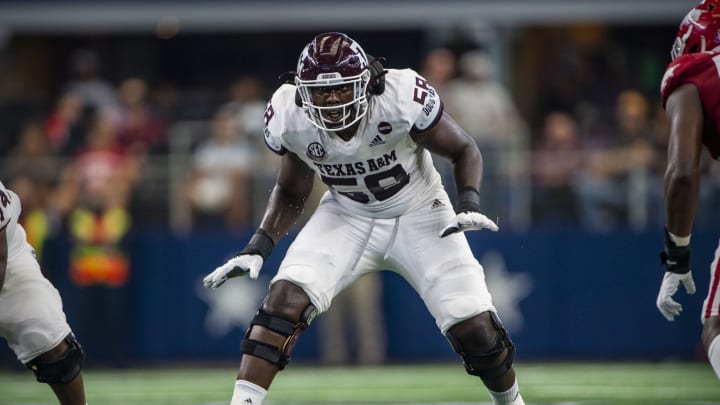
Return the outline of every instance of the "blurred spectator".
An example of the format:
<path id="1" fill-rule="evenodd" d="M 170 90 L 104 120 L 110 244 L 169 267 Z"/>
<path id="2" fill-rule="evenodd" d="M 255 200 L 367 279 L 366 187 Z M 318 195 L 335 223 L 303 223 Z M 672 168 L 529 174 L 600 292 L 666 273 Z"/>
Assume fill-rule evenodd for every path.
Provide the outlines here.
<path id="1" fill-rule="evenodd" d="M 41 123 L 34 121 L 29 121 L 23 126 L 18 137 L 18 143 L 10 151 L 7 157 L 3 159 L 2 171 L 4 178 L 10 180 L 22 176 L 30 179 L 44 192 L 48 191 L 52 184 L 56 182 L 60 163 L 54 156 L 48 141 L 47 135 Z"/>
<path id="2" fill-rule="evenodd" d="M 171 123 L 177 120 L 180 108 L 179 101 L 181 95 L 180 90 L 176 84 L 170 81 L 162 81 L 151 89 L 151 103 L 159 117 L 166 122 Z"/>
<path id="3" fill-rule="evenodd" d="M 53 209 L 51 204 L 60 169 L 62 162 L 52 154 L 48 140 L 42 124 L 38 122 L 32 121 L 24 125 L 19 136 L 18 143 L 3 160 L 2 174 L 10 188 L 18 194 L 22 202 L 23 208 L 20 221 L 27 233 L 27 240 L 36 249 L 36 255 L 40 260 L 42 253 L 42 248 L 47 237 L 58 229 L 61 213 Z"/>
<path id="4" fill-rule="evenodd" d="M 85 146 L 74 156 L 67 169 L 69 174 L 67 181 L 77 199 L 76 204 L 86 204 L 95 205 L 112 203 L 112 205 L 123 206 L 127 204 L 132 189 L 138 178 L 138 171 L 137 162 L 132 155 L 128 154 L 117 142 L 114 124 L 109 116 L 101 113 L 95 116 L 88 133 Z M 111 190 L 106 188 L 111 184 Z"/>
<path id="5" fill-rule="evenodd" d="M 573 177 L 582 164 L 582 154 L 578 132 L 577 122 L 570 114 L 563 112 L 555 112 L 546 116 L 539 143 L 533 150 L 532 158 L 533 204 L 533 225 L 557 225 L 576 224 L 578 220 L 577 198 L 573 186 Z"/>
<path id="6" fill-rule="evenodd" d="M 241 130 L 252 144 L 257 154 L 250 192 L 251 205 L 254 216 L 251 221 L 256 224 L 260 223 L 265 204 L 270 191 L 273 187 L 279 168 L 279 161 L 276 156 L 265 144 L 263 129 L 264 129 L 264 115 L 267 104 L 264 87 L 261 81 L 255 77 L 245 76 L 233 82 L 228 89 L 229 101 L 222 107 L 236 110 L 236 117 Z"/>
<path id="7" fill-rule="evenodd" d="M 433 49 L 426 54 L 421 64 L 420 73 L 436 90 L 443 99 L 445 85 L 456 76 L 456 58 L 452 51 L 446 48 L 441 47 Z"/>
<path id="8" fill-rule="evenodd" d="M 237 80 L 231 84 L 228 91 L 229 99 L 227 106 L 236 109 L 237 113 L 237 118 L 243 132 L 251 139 L 255 142 L 263 143 L 263 132 L 264 124 L 263 120 L 264 112 L 267 103 L 265 98 L 264 89 L 261 81 L 254 77 L 246 76 Z"/>
<path id="9" fill-rule="evenodd" d="M 131 274 L 131 262 L 125 245 L 131 225 L 131 217 L 126 207 L 119 203 L 112 189 L 113 183 L 104 183 L 94 190 L 93 199 L 81 201 L 70 213 L 67 219 L 72 245 L 70 252 L 69 273 L 70 280 L 74 286 L 83 290 L 78 296 L 80 301 L 79 312 L 79 334 L 86 337 L 88 343 L 86 347 L 90 360 L 116 367 L 124 366 L 127 360 L 129 320 L 128 313 L 129 303 L 128 286 Z"/>
<path id="10" fill-rule="evenodd" d="M 522 187 L 519 176 L 525 176 L 528 170 L 526 152 L 529 146 L 525 123 L 518 113 L 511 95 L 503 85 L 497 81 L 492 59 L 482 51 L 469 51 L 461 55 L 459 62 L 460 76 L 446 83 L 443 101 L 446 109 L 476 141 L 483 155 L 483 188 L 481 192 L 481 205 L 486 212 L 492 215 L 511 219 L 510 194 L 515 186 Z"/>
<path id="11" fill-rule="evenodd" d="M 137 167 L 133 157 L 117 144 L 113 123 L 109 117 L 101 113 L 96 115 L 88 132 L 86 145 L 72 160 L 64 173 L 63 182 L 65 195 L 74 197 L 67 218 L 68 229 L 72 240 L 69 261 L 69 279 L 74 286 L 83 290 L 78 296 L 80 301 L 78 318 L 80 318 L 78 334 L 86 337 L 88 358 L 98 363 L 119 367 L 125 365 L 127 350 L 128 313 L 129 299 L 127 288 L 131 274 L 130 263 L 125 244 L 131 225 L 131 217 L 126 205 L 137 178 Z"/>
<path id="12" fill-rule="evenodd" d="M 148 84 L 142 79 L 134 77 L 125 80 L 120 84 L 118 91 L 121 104 L 117 133 L 119 143 L 137 156 L 144 156 L 149 153 L 167 153 L 167 135 L 168 123 L 155 112 L 148 101 Z"/>
<path id="13" fill-rule="evenodd" d="M 249 189 L 255 164 L 256 151 L 252 142 L 248 140 L 238 124 L 236 109 L 228 105 L 219 109 L 215 114 L 210 125 L 210 137 L 200 143 L 194 153 L 192 165 L 182 199 L 187 225 L 194 227 L 210 226 L 234 230 L 244 230 L 251 225 L 251 198 Z"/>
<path id="14" fill-rule="evenodd" d="M 511 137 L 520 118 L 511 95 L 503 85 L 496 80 L 492 58 L 480 51 L 469 51 L 461 56 L 459 62 L 460 76 L 450 81 L 447 85 L 447 93 L 443 98 L 446 108 L 467 131 L 481 144 L 500 145 L 505 143 Z"/>
<path id="15" fill-rule="evenodd" d="M 126 152 L 132 156 L 138 173 L 142 172 L 142 176 L 137 179 L 129 206 L 134 219 L 145 226 L 164 225 L 167 220 L 168 204 L 167 200 L 168 192 L 168 183 L 167 178 L 168 162 L 165 158 L 169 151 L 168 136 L 169 122 L 159 113 L 149 100 L 149 91 L 147 82 L 143 79 L 136 77 L 131 77 L 122 81 L 118 87 L 119 96 L 122 104 L 116 130 L 117 134 L 117 142 Z"/>
<path id="16" fill-rule="evenodd" d="M 45 121 L 45 129 L 53 152 L 61 155 L 68 156 L 76 152 L 85 140 L 85 108 L 82 99 L 76 94 L 69 92 L 60 96 L 56 102 L 52 110 Z"/>
<path id="17" fill-rule="evenodd" d="M 65 91 L 73 93 L 80 98 L 84 107 L 91 108 L 94 112 L 103 114 L 115 124 L 119 118 L 120 104 L 114 87 L 109 80 L 105 79 L 101 74 L 101 60 L 99 55 L 95 51 L 88 49 L 80 49 L 71 54 L 70 65 L 70 78 L 65 86 Z"/>
<path id="18" fill-rule="evenodd" d="M 647 176 L 648 168 L 658 150 L 653 147 L 654 134 L 649 115 L 649 103 L 643 94 L 634 90 L 625 90 L 618 95 L 615 112 L 615 130 L 584 144 L 587 153 L 584 166 L 577 179 L 576 188 L 581 204 L 581 219 L 584 226 L 590 230 L 603 232 L 631 224 L 638 225 L 646 216 Z"/>

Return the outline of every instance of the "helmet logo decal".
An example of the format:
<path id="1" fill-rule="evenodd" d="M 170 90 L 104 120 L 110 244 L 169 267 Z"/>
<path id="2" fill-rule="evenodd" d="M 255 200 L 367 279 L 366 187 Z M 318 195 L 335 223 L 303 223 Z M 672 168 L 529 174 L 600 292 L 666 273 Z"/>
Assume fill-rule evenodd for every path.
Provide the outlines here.
<path id="1" fill-rule="evenodd" d="M 326 36 L 320 39 L 319 47 L 320 49 L 318 53 L 321 55 L 333 55 L 337 54 L 339 49 L 343 42 L 342 37 L 338 36 Z M 326 43 L 330 40 L 334 40 L 330 44 Z"/>
<path id="2" fill-rule="evenodd" d="M 310 143 L 307 148 L 306 154 L 311 160 L 316 161 L 322 161 L 327 158 L 327 154 L 324 148 L 321 143 L 315 142 Z"/>
<path id="3" fill-rule="evenodd" d="M 386 122 L 383 122 L 379 123 L 377 128 L 379 133 L 385 135 L 389 134 L 392 130 L 392 126 L 390 123 Z"/>

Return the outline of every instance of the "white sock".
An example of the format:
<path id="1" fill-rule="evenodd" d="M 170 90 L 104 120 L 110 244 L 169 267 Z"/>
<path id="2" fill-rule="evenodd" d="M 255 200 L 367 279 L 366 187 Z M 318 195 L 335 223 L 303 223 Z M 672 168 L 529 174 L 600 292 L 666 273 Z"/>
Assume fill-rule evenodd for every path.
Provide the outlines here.
<path id="1" fill-rule="evenodd" d="M 712 341 L 709 346 L 708 351 L 708 358 L 711 365 L 716 375 L 720 380 L 720 335 L 717 335 Z"/>
<path id="2" fill-rule="evenodd" d="M 518 383 L 516 379 L 512 387 L 504 392 L 495 392 L 491 390 L 488 390 L 492 398 L 495 405 L 525 405 L 525 404 L 519 392 L 519 388 Z"/>
<path id="3" fill-rule="evenodd" d="M 261 405 L 267 393 L 265 389 L 248 381 L 242 380 L 237 380 L 235 384 L 233 395 L 230 405 Z"/>

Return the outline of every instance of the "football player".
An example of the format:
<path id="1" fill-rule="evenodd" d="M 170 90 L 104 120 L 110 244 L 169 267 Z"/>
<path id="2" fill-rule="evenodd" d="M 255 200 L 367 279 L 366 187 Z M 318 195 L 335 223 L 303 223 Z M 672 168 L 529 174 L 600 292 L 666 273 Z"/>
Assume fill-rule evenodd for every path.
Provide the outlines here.
<path id="1" fill-rule="evenodd" d="M 337 294 L 365 273 L 389 268 L 401 275 L 419 294 L 453 349 L 462 357 L 467 373 L 481 378 L 495 404 L 524 404 L 512 365 L 515 348 L 494 307 L 484 280 L 483 268 L 474 257 L 463 231 L 484 229 L 497 230 L 497 225 L 480 212 L 479 199 L 483 160 L 474 140 L 446 113 L 435 89 L 412 69 L 384 69 L 380 60 L 368 56 L 358 43 L 343 33 L 331 32 L 318 35 L 302 50 L 292 82 L 279 86 L 266 107 L 264 136 L 267 146 L 281 157 L 281 167 L 259 229 L 240 253 L 203 278 L 205 287 L 218 287 L 231 277 L 247 275 L 254 279 L 279 239 L 287 233 L 302 210 L 317 175 L 328 187 L 315 212 L 291 244 L 242 343 L 242 356 L 231 405 L 261 404 L 277 372 L 287 364 L 298 337 L 316 315 L 326 311 Z M 456 212 L 432 163 L 431 152 L 449 159 L 453 164 L 458 197 Z"/>
<path id="2" fill-rule="evenodd" d="M 43 275 L 32 248 L 27 241 L 25 231 L 18 221 L 21 211 L 21 203 L 18 196 L 0 182 L 0 334 L 15 353 L 19 361 L 34 372 L 38 382 L 47 383 L 56 395 L 61 405 L 86 405 L 83 380 L 81 371 L 84 354 L 80 345 L 74 336 L 64 314 L 60 295 L 54 287 Z"/>
<path id="3" fill-rule="evenodd" d="M 714 159 L 720 158 L 720 0 L 704 0 L 687 14 L 681 24 L 671 52 L 672 59 L 665 72 L 661 86 L 661 96 L 671 128 L 668 149 L 668 164 L 665 176 L 665 194 L 666 214 L 665 245 L 661 257 L 666 270 L 656 302 L 658 309 L 670 322 L 681 313 L 682 306 L 672 298 L 681 283 L 690 295 L 696 291 L 690 264 L 690 247 L 691 233 L 698 203 L 702 146 L 706 147 Z M 720 377 L 720 245 L 710 267 L 710 287 L 702 309 L 701 318 L 703 325 L 702 340 L 715 373 Z"/>

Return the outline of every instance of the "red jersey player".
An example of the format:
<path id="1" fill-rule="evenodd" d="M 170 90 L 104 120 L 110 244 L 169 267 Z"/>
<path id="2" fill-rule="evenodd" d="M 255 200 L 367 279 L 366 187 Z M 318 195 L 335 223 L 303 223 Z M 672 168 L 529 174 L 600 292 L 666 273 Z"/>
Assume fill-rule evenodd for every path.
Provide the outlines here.
<path id="1" fill-rule="evenodd" d="M 668 150 L 668 165 L 665 176 L 665 199 L 666 213 L 665 246 L 661 258 L 666 270 L 656 302 L 661 313 L 670 321 L 680 314 L 683 307 L 672 298 L 681 282 L 689 294 L 696 292 L 690 265 L 690 246 L 691 232 L 697 209 L 700 177 L 700 158 L 703 144 L 714 159 L 720 158 L 720 0 L 704 0 L 689 12 L 682 22 L 672 49 L 672 61 L 667 68 L 661 84 L 661 96 L 671 128 Z M 720 378 L 720 276 L 720 245 L 712 261 L 709 291 L 703 305 L 701 317 L 703 324 L 702 340 L 715 373 Z"/>

